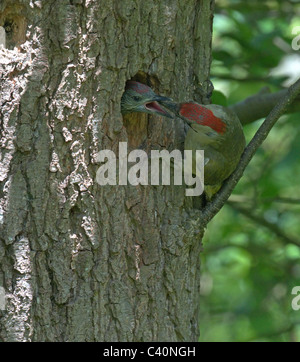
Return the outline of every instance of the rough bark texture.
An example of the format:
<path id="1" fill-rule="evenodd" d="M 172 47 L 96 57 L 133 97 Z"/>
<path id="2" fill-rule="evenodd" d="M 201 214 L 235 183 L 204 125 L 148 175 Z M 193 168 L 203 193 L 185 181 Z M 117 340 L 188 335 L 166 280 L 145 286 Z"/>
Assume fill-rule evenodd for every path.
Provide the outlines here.
<path id="1" fill-rule="evenodd" d="M 0 340 L 7 341 L 196 341 L 199 334 L 198 320 L 200 276 L 199 255 L 203 230 L 198 229 L 189 198 L 185 197 L 185 186 L 99 186 L 95 181 L 97 168 L 96 154 L 103 149 L 110 149 L 117 153 L 119 141 L 127 141 L 130 148 L 141 148 L 145 150 L 182 148 L 184 129 L 182 122 L 139 114 L 123 120 L 120 111 L 120 100 L 127 79 L 134 78 L 147 83 L 160 93 L 178 99 L 193 99 L 199 86 L 205 87 L 209 74 L 213 0 L 188 0 L 184 1 L 84 0 L 37 1 L 33 0 L 0 0 L 0 25 L 6 29 L 6 49 L 0 50 L 0 119 L 1 141 L 0 170 L 0 285 L 6 290 L 6 311 L 0 311 Z"/>

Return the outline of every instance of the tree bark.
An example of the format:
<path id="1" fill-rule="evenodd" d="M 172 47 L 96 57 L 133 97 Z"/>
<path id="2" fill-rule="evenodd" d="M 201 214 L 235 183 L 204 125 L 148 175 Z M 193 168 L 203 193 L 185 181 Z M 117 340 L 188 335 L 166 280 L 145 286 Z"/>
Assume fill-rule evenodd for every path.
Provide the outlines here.
<path id="1" fill-rule="evenodd" d="M 198 227 L 199 221 L 193 212 L 191 198 L 185 197 L 185 186 L 101 186 L 96 182 L 97 152 L 107 148 L 118 154 L 118 142 L 128 142 L 128 149 L 182 149 L 184 127 L 181 121 L 137 114 L 123 119 L 120 112 L 120 101 L 126 81 L 133 78 L 148 84 L 159 93 L 180 100 L 193 99 L 200 86 L 205 92 L 210 70 L 213 0 L 162 1 L 64 0 L 59 1 L 5 0 L 0 3 L 0 24 L 6 31 L 6 49 L 0 49 L 0 112 L 1 148 L 0 171 L 0 285 L 6 291 L 6 309 L 0 312 L 0 340 L 8 341 L 197 341 L 199 334 L 198 320 L 200 277 L 200 253 L 203 230 Z"/>

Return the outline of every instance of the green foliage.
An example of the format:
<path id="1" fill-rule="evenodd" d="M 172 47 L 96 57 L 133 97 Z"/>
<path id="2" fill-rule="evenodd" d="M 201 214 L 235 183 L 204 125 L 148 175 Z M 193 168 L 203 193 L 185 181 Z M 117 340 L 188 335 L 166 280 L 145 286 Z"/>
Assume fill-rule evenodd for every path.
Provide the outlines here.
<path id="1" fill-rule="evenodd" d="M 221 105 L 225 107 L 229 104 L 227 104 L 227 99 L 225 95 L 221 91 L 215 90 L 214 89 L 211 99 L 211 103 L 216 104 L 217 104 Z"/>
<path id="2" fill-rule="evenodd" d="M 291 293 L 294 286 L 300 285 L 300 227 L 299 223 L 300 201 L 299 181 L 300 177 L 300 132 L 299 113 L 281 118 L 253 159 L 231 198 L 231 203 L 225 206 L 209 225 L 204 241 L 204 252 L 202 256 L 202 272 L 201 341 L 300 341 L 300 311 L 293 311 L 291 304 L 293 297 Z M 276 77 L 272 71 L 285 58 L 292 56 L 300 56 L 300 51 L 292 50 L 291 43 L 296 34 L 292 34 L 293 27 L 300 25 L 300 8 L 299 1 L 285 0 L 251 1 L 247 2 L 240 0 L 218 0 L 214 21 L 212 77 L 215 89 L 213 102 L 226 105 L 225 94 L 228 104 L 232 104 L 256 93 L 264 86 L 269 86 L 274 91 L 281 89 L 289 77 L 291 69 L 287 69 L 287 74 Z M 245 132 L 248 142 L 255 133 L 262 121 L 258 121 L 245 127 Z M 240 208 L 244 208 L 247 212 L 241 212 Z"/>

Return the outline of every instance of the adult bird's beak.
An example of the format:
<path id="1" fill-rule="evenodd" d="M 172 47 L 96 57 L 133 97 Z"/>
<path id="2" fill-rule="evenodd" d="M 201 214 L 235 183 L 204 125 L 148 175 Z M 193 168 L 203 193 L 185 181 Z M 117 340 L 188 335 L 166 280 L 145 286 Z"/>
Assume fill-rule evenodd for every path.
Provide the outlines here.
<path id="1" fill-rule="evenodd" d="M 171 112 L 177 114 L 178 112 L 178 104 L 173 101 L 172 99 L 165 97 L 157 97 L 161 99 L 159 100 L 157 100 L 160 104 L 161 105 L 166 109 Z"/>
<path id="2" fill-rule="evenodd" d="M 160 101 L 163 105 L 163 102 L 169 102 L 172 100 L 169 98 L 157 95 L 155 95 L 151 100 L 151 101 L 146 103 L 145 106 L 148 110 L 169 118 L 173 118 L 171 114 L 170 114 L 157 103 L 160 103 Z"/>

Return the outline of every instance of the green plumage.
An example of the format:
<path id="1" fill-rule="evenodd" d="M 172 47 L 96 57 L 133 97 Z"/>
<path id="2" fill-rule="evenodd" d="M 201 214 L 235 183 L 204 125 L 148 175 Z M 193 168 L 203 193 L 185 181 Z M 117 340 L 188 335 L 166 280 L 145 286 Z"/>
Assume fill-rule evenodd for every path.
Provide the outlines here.
<path id="1" fill-rule="evenodd" d="M 218 105 L 199 105 L 200 114 L 190 113 L 194 116 L 187 118 L 182 115 L 182 109 L 186 111 L 188 105 L 190 105 L 197 108 L 197 103 L 193 103 L 177 104 L 173 102 L 162 102 L 163 106 L 170 110 L 185 121 L 189 125 L 189 129 L 186 135 L 184 149 L 193 151 L 200 150 L 204 150 L 205 165 L 204 170 L 204 176 L 205 192 L 209 199 L 219 190 L 224 180 L 228 178 L 235 169 L 240 159 L 242 153 L 245 147 L 245 139 L 241 123 L 236 115 L 228 109 Z M 218 132 L 216 129 L 216 125 L 222 124 L 224 127 Z M 193 173 L 196 174 L 196 163 L 194 158 L 193 163 Z"/>

